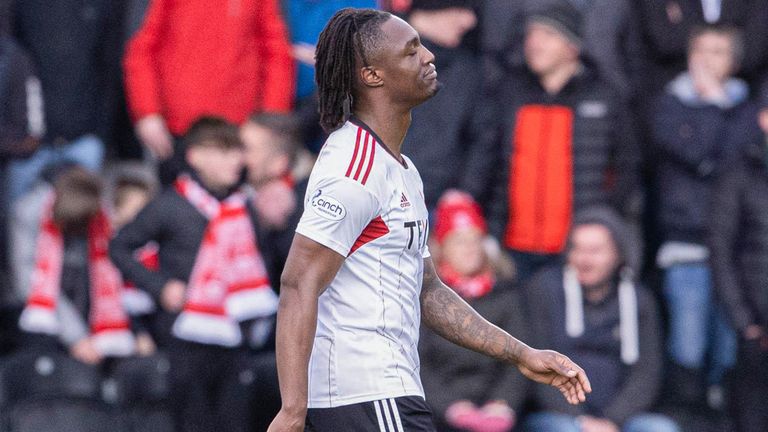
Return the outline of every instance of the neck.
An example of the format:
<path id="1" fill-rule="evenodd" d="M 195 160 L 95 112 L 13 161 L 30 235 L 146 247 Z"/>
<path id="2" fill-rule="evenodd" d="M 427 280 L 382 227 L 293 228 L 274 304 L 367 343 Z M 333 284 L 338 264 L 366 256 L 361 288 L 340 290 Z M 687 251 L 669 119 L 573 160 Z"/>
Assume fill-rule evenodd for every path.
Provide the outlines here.
<path id="1" fill-rule="evenodd" d="M 570 62 L 572 63 L 567 63 L 555 68 L 554 69 L 539 76 L 540 81 L 546 92 L 551 95 L 559 93 L 563 88 L 579 70 L 580 66 L 580 62 Z"/>
<path id="2" fill-rule="evenodd" d="M 391 105 L 367 103 L 361 101 L 354 111 L 354 115 L 369 127 L 385 142 L 381 143 L 386 146 L 398 159 L 401 159 L 401 147 L 411 122 L 411 109 L 393 109 Z"/>
<path id="3" fill-rule="evenodd" d="M 599 303 L 605 299 L 610 293 L 612 288 L 612 284 L 610 280 L 596 285 L 583 287 L 584 291 L 584 298 L 590 303 Z"/>

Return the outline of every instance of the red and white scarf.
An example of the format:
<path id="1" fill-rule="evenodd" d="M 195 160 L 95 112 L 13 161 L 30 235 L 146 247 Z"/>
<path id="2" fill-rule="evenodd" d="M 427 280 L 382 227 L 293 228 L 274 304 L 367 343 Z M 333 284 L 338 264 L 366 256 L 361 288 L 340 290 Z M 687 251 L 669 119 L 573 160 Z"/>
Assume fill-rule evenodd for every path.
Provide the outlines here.
<path id="1" fill-rule="evenodd" d="M 186 305 L 174 325 L 173 332 L 176 337 L 194 342 L 232 347 L 240 344 L 243 340 L 238 321 L 272 315 L 276 312 L 278 299 L 271 287 L 263 258 L 258 248 L 255 232 L 247 210 L 246 196 L 238 192 L 220 202 L 187 175 L 181 175 L 174 184 L 176 191 L 209 220 L 188 284 Z"/>
<path id="2" fill-rule="evenodd" d="M 90 221 L 87 233 L 90 282 L 90 299 L 89 324 L 92 337 L 97 350 L 105 356 L 127 356 L 133 354 L 135 346 L 134 338 L 130 328 L 128 317 L 123 308 L 121 296 L 123 284 L 119 272 L 110 261 L 108 254 L 108 247 L 111 231 L 108 219 L 104 211 L 99 211 Z M 21 315 L 19 324 L 22 329 L 29 332 L 59 335 L 61 326 L 56 312 L 61 293 L 61 278 L 64 250 L 64 240 L 61 232 L 54 222 L 52 211 L 54 198 L 52 196 L 43 215 L 37 241 L 36 264 L 31 280 L 32 285 L 27 305 Z"/>
<path id="3" fill-rule="evenodd" d="M 122 299 L 126 311 L 132 316 L 140 316 L 152 314 L 156 309 L 155 303 L 151 296 L 146 292 L 137 288 L 135 284 L 129 281 L 125 281 Z M 134 253 L 135 257 L 146 269 L 153 271 L 159 271 L 159 266 L 158 245 L 153 242 L 141 248 Z"/>
<path id="4" fill-rule="evenodd" d="M 495 278 L 491 269 L 487 269 L 477 275 L 467 276 L 461 274 L 447 264 L 444 263 L 439 265 L 439 274 L 442 281 L 460 295 L 463 299 L 475 299 L 486 295 L 491 292 L 495 283 Z"/>

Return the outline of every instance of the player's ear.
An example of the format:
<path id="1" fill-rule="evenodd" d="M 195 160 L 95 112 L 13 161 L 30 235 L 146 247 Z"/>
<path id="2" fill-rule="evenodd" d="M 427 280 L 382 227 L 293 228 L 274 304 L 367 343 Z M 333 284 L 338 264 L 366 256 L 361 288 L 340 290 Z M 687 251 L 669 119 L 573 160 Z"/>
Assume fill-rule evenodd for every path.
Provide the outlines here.
<path id="1" fill-rule="evenodd" d="M 360 77 L 361 81 L 365 86 L 370 87 L 380 87 L 384 84 L 383 79 L 379 74 L 375 67 L 371 66 L 365 66 L 360 69 Z"/>

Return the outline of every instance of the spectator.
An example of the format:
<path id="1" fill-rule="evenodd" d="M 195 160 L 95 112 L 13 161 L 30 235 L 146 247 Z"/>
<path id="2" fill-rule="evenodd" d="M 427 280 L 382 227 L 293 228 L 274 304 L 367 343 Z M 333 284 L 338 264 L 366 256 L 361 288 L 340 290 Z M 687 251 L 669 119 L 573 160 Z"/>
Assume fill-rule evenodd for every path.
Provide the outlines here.
<path id="1" fill-rule="evenodd" d="M 20 328 L 28 333 L 44 335 L 33 339 L 46 349 L 58 349 L 59 342 L 68 349 L 72 357 L 89 364 L 98 364 L 106 356 L 128 356 L 134 352 L 135 342 L 130 326 L 130 321 L 122 306 L 122 281 L 118 272 L 110 262 L 106 246 L 111 234 L 109 223 L 101 202 L 101 187 L 99 179 L 84 169 L 69 167 L 56 176 L 52 186 L 45 183 L 17 202 L 17 216 L 25 212 L 28 217 L 14 219 L 15 272 L 20 283 L 18 287 L 19 296 L 26 299 L 26 306 L 20 318 Z"/>
<path id="2" fill-rule="evenodd" d="M 714 201 L 710 215 L 709 245 L 711 249 L 711 264 L 715 290 L 725 306 L 731 324 L 736 330 L 739 337 L 738 360 L 733 374 L 731 406 L 738 432 L 754 432 L 768 430 L 768 413 L 765 402 L 765 396 L 768 392 L 768 376 L 764 373 L 768 365 L 768 235 L 768 162 L 766 150 L 766 140 L 768 129 L 768 93 L 761 102 L 760 123 L 762 130 L 758 129 L 756 122 L 752 121 L 752 130 L 757 129 L 756 138 L 750 142 L 740 165 L 724 172 L 714 186 Z"/>
<path id="3" fill-rule="evenodd" d="M 104 137 L 108 135 L 116 108 L 114 101 L 118 83 L 119 70 L 121 10 L 110 0 L 68 0 L 52 3 L 46 0 L 15 1 L 12 12 L 16 35 L 21 45 L 29 52 L 40 79 L 45 100 L 46 133 L 40 149 L 29 159 L 14 161 L 10 167 L 9 193 L 13 201 L 32 187 L 46 166 L 66 161 L 77 163 L 93 171 L 100 170 L 104 154 Z"/>
<path id="4" fill-rule="evenodd" d="M 111 217 L 114 228 L 119 231 L 123 226 L 135 219 L 136 215 L 149 203 L 155 194 L 155 189 L 151 181 L 146 178 L 138 168 L 126 166 L 125 169 L 117 175 L 112 184 L 112 213 Z M 150 295 L 145 291 L 138 289 L 131 281 L 125 281 L 124 288 L 122 295 L 123 304 L 128 314 L 132 317 L 135 327 L 141 329 L 145 337 L 137 339 L 137 353 L 144 355 L 149 355 L 157 349 L 150 334 L 153 327 L 156 309 L 156 304 Z M 156 244 L 151 243 L 135 252 L 138 260 L 148 269 L 157 271 L 159 267 Z"/>
<path id="5" fill-rule="evenodd" d="M 580 58 L 581 28 L 580 13 L 566 2 L 535 11 L 528 17 L 525 44 L 526 67 L 509 74 L 489 102 L 499 111 L 483 114 L 483 118 L 495 120 L 485 128 L 499 133 L 498 137 L 487 133 L 475 151 L 501 158 L 501 174 L 494 184 L 493 198 L 490 203 L 489 221 L 492 233 L 513 255 L 520 280 L 526 280 L 537 268 L 560 260 L 573 213 L 588 206 L 601 204 L 613 206 L 624 213 L 636 212 L 638 150 L 626 108 L 620 96 L 596 74 L 590 62 Z"/>
<path id="6" fill-rule="evenodd" d="M 669 315 L 668 349 L 671 360 L 668 385 L 675 392 L 673 399 L 684 404 L 702 406 L 706 385 L 720 385 L 724 374 L 734 363 L 736 339 L 712 295 L 710 268 L 707 264 L 709 251 L 706 245 L 708 222 L 711 218 L 710 197 L 714 175 L 732 168 L 721 163 L 731 155 L 739 153 L 750 138 L 748 128 L 744 128 L 745 107 L 748 91 L 746 83 L 733 77 L 741 50 L 739 33 L 732 28 L 720 26 L 701 27 L 691 35 L 687 70 L 669 84 L 664 94 L 658 97 L 653 106 L 651 129 L 657 190 L 658 208 L 656 218 L 662 243 L 657 255 L 657 265 L 664 271 L 663 290 Z"/>
<path id="7" fill-rule="evenodd" d="M 613 85 L 625 96 L 632 96 L 635 92 L 634 87 L 637 70 L 640 65 L 638 60 L 642 53 L 642 43 L 635 5 L 631 0 L 601 0 L 585 1 L 563 0 L 515 0 L 487 0 L 484 7 L 483 43 L 490 82 L 495 82 L 503 76 L 501 70 L 524 63 L 523 52 L 525 13 L 547 4 L 569 3 L 578 8 L 584 18 L 582 26 L 584 54 L 594 62 L 602 77 Z"/>
<path id="8" fill-rule="evenodd" d="M 626 226 L 615 212 L 606 208 L 590 208 L 577 214 L 569 239 L 566 265 L 544 270 L 532 280 L 528 292 L 531 314 L 531 326 L 536 344 L 550 346 L 580 363 L 592 380 L 594 390 L 585 404 L 576 406 L 562 403 L 560 395 L 543 388 L 536 388 L 534 398 L 543 411 L 529 416 L 523 429 L 528 431 L 591 432 L 595 431 L 670 432 L 679 430 L 673 422 L 662 415 L 649 413 L 660 388 L 662 369 L 662 335 L 654 297 L 635 283 L 632 269 L 638 256 Z"/>
<path id="9" fill-rule="evenodd" d="M 15 159 L 26 157 L 33 153 L 44 133 L 44 119 L 40 83 L 35 73 L 31 60 L 25 52 L 3 28 L 0 32 L 0 100 L 5 101 L 0 107 L 0 183 L 3 187 L 0 191 L 0 274 L 8 276 L 9 270 L 7 232 L 7 221 L 6 216 L 10 210 L 8 186 L 11 181 L 7 174 L 9 162 Z M 0 276 L 0 303 L 4 302 L 10 293 L 10 281 L 4 276 Z M 1 12 L 7 18 L 7 10 Z"/>
<path id="10" fill-rule="evenodd" d="M 183 141 L 178 139 L 198 116 L 210 114 L 219 115 L 234 123 L 241 123 L 253 111 L 288 111 L 293 101 L 294 66 L 284 24 L 280 16 L 278 0 L 212 1 L 201 0 L 178 2 L 166 0 L 153 0 L 141 28 L 129 42 L 124 60 L 126 95 L 138 137 L 149 151 L 160 160 L 160 179 L 163 184 L 171 183 L 184 167 Z"/>
<path id="11" fill-rule="evenodd" d="M 422 383 L 431 396 L 428 401 L 434 413 L 440 431 L 464 431 L 509 432 L 515 424 L 515 412 L 521 407 L 526 395 L 527 383 L 521 374 L 494 360 L 456 347 L 428 330 L 423 330 L 420 340 Z M 432 251 L 440 277 L 487 319 L 506 331 L 513 331 L 524 339 L 526 323 L 517 290 L 512 286 L 509 271 L 500 262 L 495 262 L 485 249 L 486 223 L 478 205 L 467 194 L 453 190 L 446 192 L 439 202 L 435 214 L 434 236 L 436 243 Z"/>
<path id="12" fill-rule="evenodd" d="M 741 29 L 749 37 L 745 40 L 742 70 L 747 76 L 754 78 L 765 69 L 768 58 L 768 27 L 764 26 L 768 19 L 768 3 L 760 0 L 735 1 L 719 0 L 643 0 L 638 3 L 646 56 L 644 91 L 648 94 L 652 94 L 659 90 L 678 74 L 685 70 L 689 36 L 696 27 L 709 24 L 728 25 Z"/>
<path id="13" fill-rule="evenodd" d="M 291 172 L 295 165 L 301 143 L 299 133 L 299 125 L 295 117 L 285 114 L 275 114 L 264 113 L 252 115 L 240 128 L 240 138 L 244 145 L 248 182 L 253 189 L 252 201 L 265 243 L 270 245 L 276 256 L 269 271 L 272 280 L 278 281 L 293 238 L 294 231 L 303 209 L 298 203 L 303 199 L 307 185 L 307 179 L 303 178 L 297 182 Z"/>
<path id="14" fill-rule="evenodd" d="M 433 210 L 439 197 L 449 188 L 462 188 L 478 199 L 487 198 L 485 189 L 487 185 L 478 180 L 484 178 L 477 173 L 488 169 L 494 160 L 484 153 L 472 151 L 473 133 L 488 133 L 481 127 L 472 128 L 473 115 L 479 106 L 483 78 L 478 56 L 463 43 L 465 35 L 477 26 L 477 19 L 474 0 L 455 0 L 447 1 L 415 0 L 408 16 L 408 22 L 419 32 L 422 42 L 437 57 L 440 67 L 440 81 L 444 86 L 436 96 L 412 111 L 413 122 L 403 144 L 404 150 L 417 166 L 430 167 L 421 173 L 424 180 L 426 208 Z"/>
<path id="15" fill-rule="evenodd" d="M 112 241 L 112 257 L 127 278 L 149 293 L 162 308 L 157 319 L 156 341 L 168 350 L 171 363 L 172 396 L 177 427 L 182 431 L 248 430 L 251 415 L 250 392 L 245 391 L 240 377 L 247 355 L 246 347 L 262 348 L 270 335 L 262 330 L 270 328 L 278 302 L 267 273 L 274 250 L 263 243 L 258 226 L 245 197 L 238 187 L 243 165 L 242 145 L 235 126 L 220 118 L 204 117 L 193 124 L 185 138 L 187 161 L 192 170 L 179 176 L 174 185 L 152 200 Z M 159 271 L 151 271 L 135 257 L 134 252 L 151 242 L 158 244 Z M 261 388 L 257 392 L 268 393 L 269 389 Z"/>

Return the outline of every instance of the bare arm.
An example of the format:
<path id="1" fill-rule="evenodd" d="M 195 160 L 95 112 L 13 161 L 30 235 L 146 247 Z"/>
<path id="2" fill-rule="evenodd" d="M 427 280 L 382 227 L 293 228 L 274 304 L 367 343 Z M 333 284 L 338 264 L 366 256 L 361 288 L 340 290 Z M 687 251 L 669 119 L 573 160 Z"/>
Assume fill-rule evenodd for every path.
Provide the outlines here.
<path id="1" fill-rule="evenodd" d="M 282 404 L 281 411 L 270 427 L 269 431 L 303 431 L 308 399 L 308 365 L 316 329 L 318 298 L 333 279 L 344 261 L 344 257 L 330 249 L 298 233 L 294 238 L 281 279 L 281 289 L 277 320 L 276 356 Z"/>
<path id="2" fill-rule="evenodd" d="M 514 364 L 529 379 L 557 387 L 569 403 L 576 404 L 586 400 L 585 394 L 591 392 L 591 387 L 584 371 L 564 355 L 551 351 L 544 351 L 531 348 L 483 318 L 476 312 L 453 291 L 442 283 L 437 275 L 431 257 L 424 260 L 424 273 L 421 297 L 422 322 L 437 334 L 458 345 L 505 362 Z"/>

